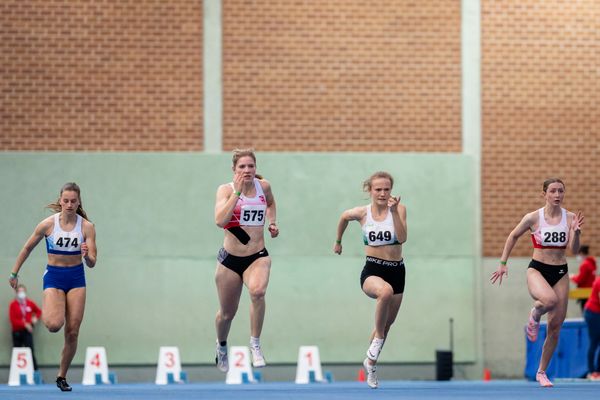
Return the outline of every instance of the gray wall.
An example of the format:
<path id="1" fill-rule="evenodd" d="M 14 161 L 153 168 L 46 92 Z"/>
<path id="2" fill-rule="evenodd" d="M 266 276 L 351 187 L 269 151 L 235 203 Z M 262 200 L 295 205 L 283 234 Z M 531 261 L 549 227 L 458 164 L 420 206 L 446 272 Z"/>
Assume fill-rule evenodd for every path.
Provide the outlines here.
<path id="1" fill-rule="evenodd" d="M 473 220 L 473 183 L 470 157 L 460 155 L 376 154 L 258 154 L 258 169 L 272 183 L 277 202 L 281 237 L 266 242 L 273 259 L 272 277 L 267 295 L 267 315 L 262 341 L 270 362 L 296 362 L 298 345 L 319 344 L 323 362 L 358 362 L 362 359 L 373 324 L 374 303 L 361 292 L 358 279 L 364 260 L 358 223 L 349 227 L 344 242 L 343 256 L 331 253 L 339 214 L 346 208 L 369 203 L 360 183 L 375 170 L 387 170 L 396 177 L 395 194 L 400 194 L 408 209 L 409 238 L 404 249 L 407 271 L 406 299 L 381 358 L 386 362 L 432 362 L 435 348 L 448 348 L 448 317 L 455 319 L 455 358 L 459 361 L 475 361 L 477 357 L 475 318 L 476 291 Z M 83 363 L 85 346 L 105 345 L 111 365 L 155 363 L 160 345 L 178 345 L 186 363 L 211 363 L 213 355 L 214 317 L 217 307 L 214 280 L 215 256 L 224 235 L 212 222 L 216 187 L 231 178 L 230 155 L 195 154 L 1 153 L 0 160 L 1 203 L 3 207 L 0 258 L 6 274 L 35 225 L 49 213 L 43 206 L 55 199 L 63 182 L 74 180 L 82 186 L 83 205 L 97 228 L 99 255 L 97 267 L 87 271 L 88 299 L 75 363 Z M 47 258 L 41 242 L 24 266 L 21 275 L 33 299 L 41 303 L 41 278 Z M 35 332 L 38 358 L 42 364 L 57 364 L 62 344 L 62 334 L 50 334 L 40 325 Z M 245 293 L 230 336 L 230 344 L 246 344 L 249 336 L 248 301 Z M 0 326 L 0 363 L 9 363 L 10 337 L 7 316 Z M 0 303 L 7 306 L 13 295 L 7 284 L 0 294 Z"/>

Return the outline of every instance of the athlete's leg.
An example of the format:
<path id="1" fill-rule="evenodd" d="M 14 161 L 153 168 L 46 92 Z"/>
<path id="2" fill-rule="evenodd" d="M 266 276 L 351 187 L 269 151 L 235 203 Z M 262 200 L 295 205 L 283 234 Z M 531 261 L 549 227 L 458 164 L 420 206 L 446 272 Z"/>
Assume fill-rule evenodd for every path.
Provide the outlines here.
<path id="1" fill-rule="evenodd" d="M 79 329 L 83 318 L 86 298 L 86 287 L 72 288 L 66 295 L 66 305 L 65 314 L 66 320 L 64 334 L 65 340 L 61 358 L 58 376 L 65 378 L 69 367 L 72 361 L 77 349 Z"/>
<path id="2" fill-rule="evenodd" d="M 394 323 L 400 308 L 403 297 L 403 294 L 397 294 L 392 297 L 392 300 L 389 305 L 388 312 L 388 316 L 384 331 L 384 339 L 386 339 L 392 324 Z M 374 329 L 371 334 L 370 341 L 372 341 L 376 334 L 376 330 Z"/>
<path id="3" fill-rule="evenodd" d="M 568 276 L 566 274 L 553 287 L 557 300 L 555 307 L 548 311 L 547 321 L 548 319 L 547 336 L 543 346 L 539 370 L 545 371 L 552 357 L 558 342 L 561 328 L 566 316 L 568 300 L 569 282 Z"/>
<path id="4" fill-rule="evenodd" d="M 66 298 L 64 291 L 56 288 L 48 288 L 43 291 L 42 308 L 42 320 L 44 324 L 50 332 L 56 332 L 60 330 L 64 324 L 65 320 Z"/>
<path id="5" fill-rule="evenodd" d="M 390 284 L 386 282 L 381 278 L 377 276 L 369 276 L 364 282 L 362 289 L 367 296 L 377 300 L 375 315 L 375 337 L 377 338 L 384 339 L 386 334 L 386 326 L 388 323 L 388 317 L 390 313 L 390 306 L 394 297 L 393 290 Z"/>
<path id="6" fill-rule="evenodd" d="M 540 272 L 532 268 L 528 268 L 527 273 L 527 281 L 529 293 L 534 300 L 534 307 L 530 312 L 526 330 L 527 337 L 531 341 L 535 343 L 539 330 L 541 316 L 555 308 L 558 302 L 558 299 L 553 289 L 541 274 Z"/>
<path id="7" fill-rule="evenodd" d="M 243 277 L 251 298 L 250 313 L 251 328 L 250 349 L 252 356 L 252 363 L 255 368 L 261 368 L 267 365 L 260 344 L 260 337 L 263 325 L 266 307 L 265 296 L 270 274 L 270 269 L 271 261 L 270 257 L 261 257 L 253 262 L 250 266 L 244 273 Z"/>
<path id="8" fill-rule="evenodd" d="M 217 289 L 220 307 L 217 313 L 215 323 L 216 327 L 217 339 L 220 343 L 226 341 L 229 333 L 232 321 L 237 311 L 242 289 L 242 281 L 239 275 L 235 272 L 218 263 L 215 276 L 215 280 Z"/>
<path id="9" fill-rule="evenodd" d="M 534 301 L 534 306 L 535 310 L 534 317 L 537 321 L 545 314 L 553 309 L 557 306 L 559 300 L 556 293 L 541 274 L 541 273 L 533 268 L 527 268 L 527 283 L 529 292 Z"/>
<path id="10" fill-rule="evenodd" d="M 266 305 L 265 300 L 265 296 L 269 280 L 271 264 L 271 257 L 261 257 L 254 261 L 243 274 L 244 283 L 248 289 L 251 300 L 250 310 L 251 332 L 251 337 L 259 338 L 261 334 L 264 320 Z"/>

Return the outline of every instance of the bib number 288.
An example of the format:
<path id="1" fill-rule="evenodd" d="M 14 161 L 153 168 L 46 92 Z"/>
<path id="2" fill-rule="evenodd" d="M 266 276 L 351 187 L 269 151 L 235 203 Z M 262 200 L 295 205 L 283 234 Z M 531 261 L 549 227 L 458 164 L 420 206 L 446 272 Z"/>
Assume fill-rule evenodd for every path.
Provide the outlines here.
<path id="1" fill-rule="evenodd" d="M 562 243 L 566 241 L 566 232 L 562 231 L 564 232 L 545 232 L 544 235 L 544 242 L 549 243 Z"/>

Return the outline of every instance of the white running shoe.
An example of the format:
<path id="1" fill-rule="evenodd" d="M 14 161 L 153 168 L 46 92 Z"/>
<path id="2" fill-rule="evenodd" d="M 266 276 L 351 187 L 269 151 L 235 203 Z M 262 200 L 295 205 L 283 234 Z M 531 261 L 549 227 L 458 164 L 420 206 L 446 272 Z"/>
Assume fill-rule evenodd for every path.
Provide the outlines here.
<path id="1" fill-rule="evenodd" d="M 228 360 L 227 347 L 225 346 L 221 346 L 217 343 L 216 351 L 216 355 L 215 362 L 218 369 L 223 372 L 227 372 L 229 368 Z"/>
<path id="2" fill-rule="evenodd" d="M 266 362 L 264 357 L 260 346 L 250 346 L 250 350 L 252 355 L 252 363 L 254 368 L 261 368 L 266 366 Z"/>
<path id="3" fill-rule="evenodd" d="M 363 362 L 364 367 L 367 372 L 367 383 L 370 388 L 374 389 L 378 388 L 378 381 L 376 371 L 376 365 L 373 365 L 369 364 L 369 360 L 367 357 Z"/>
<path id="4" fill-rule="evenodd" d="M 366 353 L 367 357 L 372 361 L 377 361 L 378 358 L 384 343 L 383 339 L 374 338 L 371 343 Z"/>

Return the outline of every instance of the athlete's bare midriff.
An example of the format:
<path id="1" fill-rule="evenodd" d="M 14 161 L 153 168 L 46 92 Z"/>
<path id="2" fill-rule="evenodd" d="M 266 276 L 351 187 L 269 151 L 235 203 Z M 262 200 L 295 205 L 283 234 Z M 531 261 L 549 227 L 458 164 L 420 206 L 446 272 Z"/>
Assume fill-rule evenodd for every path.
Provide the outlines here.
<path id="1" fill-rule="evenodd" d="M 398 244 L 391 244 L 393 245 L 373 246 L 365 246 L 365 250 L 366 256 L 374 257 L 390 261 L 400 261 L 402 258 L 402 245 Z"/>
<path id="2" fill-rule="evenodd" d="M 250 237 L 250 241 L 245 245 L 240 242 L 233 234 L 226 230 L 225 231 L 225 235 L 223 247 L 230 254 L 241 257 L 253 255 L 265 248 L 264 233 L 264 226 L 243 226 L 242 228 Z"/>

